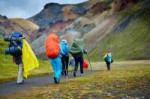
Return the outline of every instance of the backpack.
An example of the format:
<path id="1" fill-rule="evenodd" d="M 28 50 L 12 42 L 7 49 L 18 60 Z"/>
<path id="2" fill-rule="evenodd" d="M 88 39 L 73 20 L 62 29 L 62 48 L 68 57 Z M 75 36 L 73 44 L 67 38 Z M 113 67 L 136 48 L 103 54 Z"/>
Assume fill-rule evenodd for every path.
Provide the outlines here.
<path id="1" fill-rule="evenodd" d="M 67 42 L 60 41 L 62 42 L 60 42 L 61 52 L 60 51 L 61 55 L 69 56 L 69 47 L 67 43 Z"/>
<path id="2" fill-rule="evenodd" d="M 112 57 L 111 53 L 108 53 L 107 56 L 107 60 L 110 64 L 111 63 Z"/>
<path id="3" fill-rule="evenodd" d="M 45 43 L 46 47 L 46 54 L 48 58 L 57 58 L 55 57 L 59 56 L 60 52 L 60 46 L 58 36 L 55 34 L 54 33 L 50 34 L 47 38 Z"/>
<path id="4" fill-rule="evenodd" d="M 18 40 L 18 41 L 11 40 L 9 46 L 9 47 L 10 48 L 6 49 L 6 53 L 9 54 L 10 54 L 17 57 L 21 55 L 22 55 L 22 52 L 19 48 L 18 50 L 18 46 L 21 47 L 22 50 L 23 44 L 22 40 Z M 13 34 L 12 32 L 11 39 L 15 37 L 16 38 L 23 37 L 23 35 L 19 32 L 14 32 Z"/>
<path id="5" fill-rule="evenodd" d="M 23 42 L 21 41 L 16 42 L 17 46 L 11 41 L 9 47 L 15 46 L 14 47 L 20 46 L 22 49 L 23 45 Z M 19 32 L 16 32 L 12 33 L 11 37 L 17 37 L 15 38 L 23 37 L 23 35 Z"/>
<path id="6" fill-rule="evenodd" d="M 113 61 L 111 53 L 108 53 L 105 58 L 104 57 L 105 62 L 113 63 Z"/>
<path id="7" fill-rule="evenodd" d="M 84 49 L 83 40 L 81 39 L 75 39 L 69 50 L 69 51 L 72 55 L 75 54 L 81 53 L 82 54 Z"/>
<path id="8" fill-rule="evenodd" d="M 89 65 L 89 64 L 88 60 L 84 59 L 83 64 L 83 68 L 87 69 Z"/>

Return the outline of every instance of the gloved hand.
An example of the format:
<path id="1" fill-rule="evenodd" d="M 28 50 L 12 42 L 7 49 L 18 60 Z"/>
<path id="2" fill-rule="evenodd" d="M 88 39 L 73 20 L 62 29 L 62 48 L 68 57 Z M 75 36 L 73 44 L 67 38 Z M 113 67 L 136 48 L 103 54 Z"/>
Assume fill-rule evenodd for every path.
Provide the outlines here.
<path id="1" fill-rule="evenodd" d="M 87 50 L 83 50 L 85 51 L 82 53 L 87 54 Z"/>

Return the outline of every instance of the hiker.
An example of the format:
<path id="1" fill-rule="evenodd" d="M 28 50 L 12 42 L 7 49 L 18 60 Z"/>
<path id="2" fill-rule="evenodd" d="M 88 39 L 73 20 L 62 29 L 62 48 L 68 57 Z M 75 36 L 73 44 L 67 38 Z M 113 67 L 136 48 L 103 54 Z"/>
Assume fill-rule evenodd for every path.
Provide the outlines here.
<path id="1" fill-rule="evenodd" d="M 63 39 L 60 43 L 60 51 L 61 49 L 60 53 L 62 64 L 62 70 L 61 74 L 63 75 L 67 75 L 68 74 L 68 70 L 69 56 L 69 47 L 67 43 L 67 40 Z"/>
<path id="2" fill-rule="evenodd" d="M 22 84 L 24 81 L 23 74 L 23 70 L 22 57 L 22 52 L 23 42 L 21 41 L 16 41 L 18 42 L 14 41 L 14 43 L 12 42 L 10 43 L 9 48 L 13 46 L 17 46 L 15 47 L 19 48 L 20 51 L 17 52 L 13 54 L 13 62 L 17 64 L 18 66 L 18 71 L 17 84 Z M 20 38 L 18 37 L 23 37 L 23 35 L 19 32 L 14 32 L 14 34 L 13 32 L 11 36 L 13 37 Z"/>
<path id="3" fill-rule="evenodd" d="M 6 36 L 5 35 L 4 40 L 10 42 L 9 47 L 10 48 L 6 48 L 5 53 L 8 54 L 12 55 L 13 57 L 13 62 L 17 64 L 18 66 L 18 71 L 17 84 L 22 84 L 24 80 L 23 77 L 23 73 L 22 58 L 22 51 L 23 43 L 21 39 L 20 40 L 17 38 L 20 38 L 24 36 L 19 32 L 14 32 L 10 35 L 12 36 Z"/>
<path id="4" fill-rule="evenodd" d="M 46 45 L 46 54 L 47 56 L 50 60 L 50 62 L 53 68 L 54 73 L 54 77 L 52 78 L 54 78 L 54 82 L 57 84 L 61 83 L 60 82 L 60 78 L 62 69 L 62 66 L 60 54 L 60 46 L 59 39 L 56 33 L 54 32 L 52 32 L 47 38 L 45 43 Z"/>
<path id="5" fill-rule="evenodd" d="M 83 40 L 81 39 L 75 39 L 71 47 L 70 47 L 69 51 L 72 55 L 74 58 L 75 62 L 75 66 L 73 75 L 75 78 L 77 73 L 78 67 L 78 63 L 80 63 L 80 71 L 81 75 L 84 73 L 83 68 L 83 53 L 87 53 L 86 52 L 84 49 L 83 44 Z"/>
<path id="6" fill-rule="evenodd" d="M 111 52 L 112 51 L 108 50 L 104 57 L 104 59 L 106 63 L 108 71 L 110 71 L 110 67 L 111 69 L 110 65 L 113 61 Z"/>
<path id="7" fill-rule="evenodd" d="M 24 76 L 26 79 L 29 73 L 28 72 L 33 69 L 38 67 L 39 65 L 39 64 L 31 48 L 25 39 L 25 37 L 23 37 L 22 33 L 18 32 L 13 32 L 11 36 L 6 36 L 5 35 L 4 40 L 10 42 L 9 47 L 10 48 L 6 48 L 5 53 L 8 54 L 12 55 L 13 57 L 13 62 L 15 62 L 18 66 L 18 71 L 17 84 L 22 84 L 24 81 Z"/>

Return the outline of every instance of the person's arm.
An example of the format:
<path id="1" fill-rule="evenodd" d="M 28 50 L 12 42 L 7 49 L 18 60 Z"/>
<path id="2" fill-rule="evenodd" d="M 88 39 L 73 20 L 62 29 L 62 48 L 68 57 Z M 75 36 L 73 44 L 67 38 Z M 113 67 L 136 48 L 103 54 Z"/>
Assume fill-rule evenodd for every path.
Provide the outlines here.
<path id="1" fill-rule="evenodd" d="M 107 57 L 107 53 L 106 53 L 103 58 L 105 59 Z"/>

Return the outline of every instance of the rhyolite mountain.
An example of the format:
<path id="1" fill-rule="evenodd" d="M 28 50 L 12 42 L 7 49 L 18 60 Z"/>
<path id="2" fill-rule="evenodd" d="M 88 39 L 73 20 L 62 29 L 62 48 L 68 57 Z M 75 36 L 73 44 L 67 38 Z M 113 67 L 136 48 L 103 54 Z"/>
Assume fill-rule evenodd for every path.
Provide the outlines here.
<path id="1" fill-rule="evenodd" d="M 36 15 L 30 18 L 29 19 L 29 20 L 34 22 L 40 26 L 40 28 L 33 38 L 34 41 L 31 44 L 36 54 L 39 54 L 44 53 L 45 55 L 45 40 L 48 35 L 54 30 L 57 30 L 58 36 L 59 34 L 60 39 L 64 39 L 63 38 L 67 39 L 70 44 L 72 43 L 73 39 L 79 37 L 84 39 L 85 43 L 85 47 L 90 51 L 92 51 L 96 46 L 98 41 L 99 41 L 109 33 L 114 27 L 117 23 L 118 22 L 117 17 L 119 16 L 115 15 L 112 15 L 116 12 L 120 12 L 119 11 L 134 3 L 134 0 L 128 0 L 120 2 L 118 1 L 120 0 L 92 0 L 79 4 L 75 4 L 71 5 L 71 4 L 64 5 L 55 3 L 50 3 L 45 5 L 42 11 L 40 12 Z M 96 37 L 96 41 L 92 41 L 94 37 Z M 99 31 L 103 31 L 103 33 L 101 32 Z M 93 31 L 92 32 L 92 33 L 89 32 Z"/>
<path id="2" fill-rule="evenodd" d="M 43 10 L 36 15 L 28 19 L 33 22 L 34 22 L 40 26 L 40 28 L 38 32 L 36 34 L 33 39 L 34 40 L 31 44 L 36 54 L 44 53 L 45 51 L 44 46 L 46 37 L 54 30 L 57 30 L 58 34 L 60 37 L 61 38 L 67 34 L 62 31 L 69 26 L 72 25 L 78 28 L 77 24 L 76 26 L 73 24 L 76 24 L 77 21 L 81 19 L 82 21 L 82 17 L 86 17 L 85 20 L 85 22 L 87 18 L 87 20 L 91 20 L 94 17 L 106 10 L 110 9 L 110 3 L 106 1 L 106 2 L 101 1 L 103 0 L 91 0 L 80 4 L 71 4 L 63 5 L 55 3 L 50 3 L 45 5 Z M 84 30 L 86 30 L 83 32 L 89 32 L 89 28 L 90 30 L 96 26 L 92 23 L 86 23 L 84 24 L 83 24 L 85 28 Z M 72 40 L 67 42 L 71 42 L 72 41 L 74 36 L 68 37 Z M 75 36 L 75 33 L 72 32 L 71 34 L 73 33 Z M 86 29 L 87 27 L 87 31 Z"/>
<path id="3" fill-rule="evenodd" d="M 103 56 L 107 50 L 112 50 L 114 59 L 117 60 L 143 59 L 150 59 L 150 48 L 149 44 L 150 40 L 150 33 L 149 35 L 150 26 L 149 28 L 150 18 L 149 10 L 150 12 L 149 4 L 150 4 L 149 0 L 90 0 L 80 4 L 66 4 L 50 3 L 45 5 L 42 11 L 32 17 L 28 19 L 28 21 L 37 24 L 38 28 L 36 26 L 25 27 L 27 23 L 25 21 L 23 26 L 21 22 L 16 19 L 14 24 L 14 20 L 7 19 L 5 16 L 2 16 L 1 20 L 0 34 L 6 34 L 2 31 L 8 31 L 17 30 L 22 32 L 30 39 L 30 43 L 35 53 L 41 57 L 45 57 L 45 40 L 49 34 L 53 31 L 57 31 L 60 40 L 66 39 L 70 45 L 75 38 L 82 38 L 84 41 L 85 48 L 88 49 L 88 53 L 92 61 L 93 60 L 103 60 Z M 32 32 L 28 32 L 35 29 L 36 27 L 36 31 Z M 7 22 L 11 25 L 5 26 Z M 15 26 L 15 29 L 10 29 Z M 11 32 L 6 32 L 9 33 Z"/>
<path id="4" fill-rule="evenodd" d="M 10 19 L 5 16 L 0 15 L 0 37 L 3 37 L 5 35 L 11 35 L 12 32 L 16 32 L 17 31 L 23 33 L 23 34 L 30 43 L 32 35 L 34 35 L 34 33 L 36 33 L 39 28 L 39 26 L 28 20 L 23 19 L 19 18 L 16 18 Z"/>

